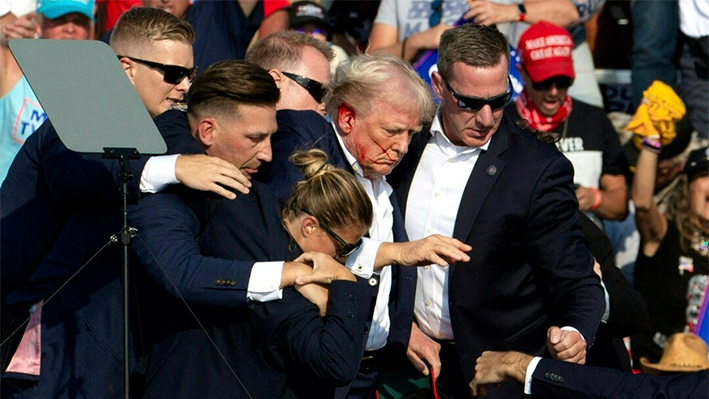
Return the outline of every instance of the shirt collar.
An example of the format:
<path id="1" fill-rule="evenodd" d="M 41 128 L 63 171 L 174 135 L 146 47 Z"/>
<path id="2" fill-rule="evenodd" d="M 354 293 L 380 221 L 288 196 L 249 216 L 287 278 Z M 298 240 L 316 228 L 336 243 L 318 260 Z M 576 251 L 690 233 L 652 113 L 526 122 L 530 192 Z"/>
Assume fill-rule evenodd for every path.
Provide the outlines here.
<path id="1" fill-rule="evenodd" d="M 343 140 L 334 121 L 331 121 L 331 124 L 335 133 L 335 135 L 340 146 L 344 153 L 347 162 L 355 173 L 356 174 L 361 177 L 364 178 L 362 169 L 355 157 L 353 156 L 345 145 Z"/>
<path id="2" fill-rule="evenodd" d="M 458 146 L 452 143 L 448 137 L 444 133 L 440 117 L 441 111 L 439 107 L 431 124 L 430 133 L 434 140 L 434 142 L 443 147 L 449 148 L 461 154 L 474 151 L 478 149 L 483 151 L 487 151 L 492 140 L 492 138 L 486 143 L 479 147 Z"/>

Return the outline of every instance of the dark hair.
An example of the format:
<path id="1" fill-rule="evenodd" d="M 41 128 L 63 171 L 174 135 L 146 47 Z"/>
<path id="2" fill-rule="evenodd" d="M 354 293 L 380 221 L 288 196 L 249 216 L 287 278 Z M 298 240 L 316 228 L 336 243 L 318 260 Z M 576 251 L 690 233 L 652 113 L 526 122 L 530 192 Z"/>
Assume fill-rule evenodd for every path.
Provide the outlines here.
<path id="1" fill-rule="evenodd" d="M 510 62 L 509 45 L 505 38 L 497 29 L 486 26 L 473 24 L 471 23 L 447 30 L 441 35 L 437 65 L 438 71 L 445 80 L 451 79 L 453 64 L 457 62 L 462 62 L 469 66 L 487 68 L 496 66 L 500 64 L 500 58 L 504 56 L 509 68 Z"/>
<path id="2" fill-rule="evenodd" d="M 190 88 L 188 95 L 188 114 L 199 115 L 204 112 L 215 113 L 227 115 L 234 113 L 236 107 L 240 105 L 265 106 L 275 106 L 279 99 L 280 92 L 273 79 L 269 73 L 259 66 L 245 61 L 228 60 L 214 63 L 195 79 Z"/>
<path id="3" fill-rule="evenodd" d="M 289 158 L 303 173 L 304 179 L 296 184 L 293 195 L 285 204 L 282 213 L 283 221 L 291 221 L 303 214 L 303 209 L 306 209 L 328 226 L 339 228 L 350 226 L 363 226 L 369 228 L 372 222 L 373 214 L 372 204 L 363 187 L 351 173 L 327 163 L 328 159 L 326 153 L 318 149 L 312 149 L 308 151 L 295 153 Z"/>

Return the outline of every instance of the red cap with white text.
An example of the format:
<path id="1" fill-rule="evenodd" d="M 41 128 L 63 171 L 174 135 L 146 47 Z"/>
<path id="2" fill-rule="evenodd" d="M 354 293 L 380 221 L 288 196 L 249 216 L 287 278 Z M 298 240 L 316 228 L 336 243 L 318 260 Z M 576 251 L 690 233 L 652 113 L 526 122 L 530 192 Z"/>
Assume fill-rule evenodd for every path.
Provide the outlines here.
<path id="1" fill-rule="evenodd" d="M 572 61 L 573 39 L 567 30 L 545 21 L 540 21 L 530 26 L 520 37 L 518 52 L 523 66 L 532 80 L 538 83 L 556 76 L 564 76 L 574 79 L 575 75 Z"/>

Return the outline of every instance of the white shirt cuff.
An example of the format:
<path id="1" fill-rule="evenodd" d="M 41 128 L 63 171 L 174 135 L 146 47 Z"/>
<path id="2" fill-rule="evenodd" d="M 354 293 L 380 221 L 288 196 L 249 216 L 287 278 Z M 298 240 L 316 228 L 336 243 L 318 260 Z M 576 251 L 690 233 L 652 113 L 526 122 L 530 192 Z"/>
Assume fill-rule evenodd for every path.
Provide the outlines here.
<path id="1" fill-rule="evenodd" d="M 577 332 L 584 341 L 585 342 L 587 341 L 583 335 L 583 334 L 580 333 L 580 331 L 573 327 L 569 326 L 563 326 L 565 327 L 561 327 L 560 330 L 569 331 L 573 331 Z"/>
<path id="2" fill-rule="evenodd" d="M 140 186 L 140 191 L 144 193 L 155 193 L 160 191 L 169 185 L 179 183 L 175 175 L 175 167 L 177 158 L 179 154 L 174 155 L 156 156 L 148 159 L 141 175 Z"/>
<path id="3" fill-rule="evenodd" d="M 604 293 L 605 301 L 605 311 L 601 320 L 602 323 L 606 323 L 608 320 L 610 313 L 610 301 L 609 294 L 603 281 L 601 281 L 601 285 L 603 289 Z"/>
<path id="4" fill-rule="evenodd" d="M 378 249 L 382 242 L 380 241 L 364 237 L 363 242 L 359 249 L 351 254 L 348 258 L 345 265 L 355 275 L 362 278 L 370 278 L 374 273 L 374 265 Z"/>
<path id="5" fill-rule="evenodd" d="M 524 394 L 531 395 L 531 387 L 532 377 L 535 370 L 541 358 L 537 356 L 532 359 L 529 364 L 526 370 L 525 380 L 524 385 Z"/>
<path id="6" fill-rule="evenodd" d="M 265 302 L 282 299 L 282 291 L 280 287 L 283 266 L 284 262 L 256 262 L 252 268 L 247 289 L 247 299 L 259 302 Z"/>

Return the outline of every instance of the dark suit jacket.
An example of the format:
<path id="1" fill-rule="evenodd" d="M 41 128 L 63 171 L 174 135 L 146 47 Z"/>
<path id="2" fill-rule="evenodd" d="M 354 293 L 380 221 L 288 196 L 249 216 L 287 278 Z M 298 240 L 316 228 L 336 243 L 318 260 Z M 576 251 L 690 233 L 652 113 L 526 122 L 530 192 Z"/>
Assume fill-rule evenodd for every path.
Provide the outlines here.
<path id="1" fill-rule="evenodd" d="M 302 397 L 332 397 L 335 385 L 346 385 L 354 378 L 361 358 L 361 347 L 366 338 L 365 325 L 369 313 L 371 296 L 367 285 L 341 281 L 333 283 L 327 317 L 321 318 L 317 308 L 292 289 L 285 289 L 282 300 L 265 303 L 251 303 L 254 312 L 238 312 L 225 300 L 200 302 L 204 307 L 192 301 L 193 310 L 219 351 L 215 349 L 195 320 L 182 304 L 164 300 L 150 312 L 154 330 L 159 334 L 153 345 L 147 372 L 148 386 L 144 396 L 154 398 L 237 397 L 272 398 L 284 397 L 287 387 Z M 199 234 L 192 237 L 193 244 L 198 242 L 203 256 L 252 262 L 289 260 L 295 255 L 288 251 L 290 241 L 281 223 L 278 203 L 259 182 L 254 182 L 249 195 L 241 195 L 230 201 L 218 199 L 208 194 L 182 191 L 179 196 L 166 192 L 153 195 L 145 201 L 151 209 L 172 209 L 171 214 L 183 213 L 200 224 Z M 223 294 L 231 301 L 233 286 L 247 286 L 249 276 L 234 270 L 230 273 L 226 268 L 205 288 L 215 297 Z M 184 273 L 200 275 L 202 264 L 184 268 Z M 172 235 L 179 232 L 177 223 L 168 234 Z M 245 298 L 245 290 L 234 290 Z"/>
<path id="2" fill-rule="evenodd" d="M 299 150 L 318 148 L 327 153 L 331 164 L 345 169 L 353 173 L 336 138 L 336 133 L 331 126 L 322 116 L 312 111 L 304 111 L 282 110 L 277 113 L 279 131 L 272 136 L 273 161 L 260 172 L 256 179 L 267 184 L 277 198 L 282 202 L 291 195 L 296 182 L 303 179 L 301 171 L 288 160 L 291 154 Z M 389 312 L 391 327 L 387 344 L 390 349 L 400 353 L 406 349 L 410 334 L 415 288 L 416 271 L 412 268 L 394 266 L 392 270 L 392 286 L 389 302 Z M 395 242 L 408 242 L 402 217 L 394 193 L 389 199 L 394 207 L 393 233 Z"/>
<path id="3" fill-rule="evenodd" d="M 668 376 L 654 376 L 644 373 L 635 375 L 614 370 L 576 364 L 548 359 L 542 359 L 537 366 L 532 376 L 531 389 L 533 397 L 546 398 L 580 398 L 637 399 L 664 398 L 680 399 L 687 398 L 697 399 L 709 397 L 709 371 L 705 370 L 693 373 L 685 373 Z"/>
<path id="4" fill-rule="evenodd" d="M 475 359 L 485 350 L 505 350 L 514 349 L 527 353 L 542 354 L 545 348 L 546 332 L 549 326 L 574 326 L 591 344 L 604 309 L 603 292 L 593 270 L 593 260 L 583 237 L 577 214 L 578 206 L 572 184 L 573 170 L 571 164 L 559 152 L 519 129 L 509 118 L 503 117 L 500 127 L 492 138 L 488 149 L 480 155 L 467 183 L 458 210 L 453 236 L 473 247 L 470 262 L 450 265 L 449 300 L 452 326 L 459 358 L 467 384 L 474 376 Z M 425 130 L 415 136 L 404 159 L 390 177 L 404 214 L 410 187 L 419 160 L 431 135 Z"/>
<path id="5" fill-rule="evenodd" d="M 123 360 L 122 327 L 121 251 L 118 245 L 106 246 L 110 237 L 120 231 L 122 224 L 119 196 L 116 181 L 118 161 L 97 159 L 68 151 L 49 124 L 31 136 L 12 169 L 13 178 L 10 182 L 31 181 L 28 187 L 18 183 L 3 187 L 3 196 L 10 195 L 12 199 L 4 204 L 11 212 L 8 217 L 20 223 L 34 211 L 40 216 L 55 214 L 33 226 L 16 225 L 18 235 L 28 238 L 34 231 L 39 240 L 17 243 L 31 256 L 13 258 L 18 264 L 3 264 L 3 273 L 13 270 L 30 271 L 17 287 L 6 295 L 6 303 L 24 311 L 23 320 L 30 304 L 56 293 L 42 309 L 42 368 L 36 384 L 6 386 L 9 375 L 3 375 L 3 397 L 30 396 L 39 398 L 122 397 L 122 364 Z M 156 123 L 162 132 L 175 128 L 174 121 L 169 116 L 156 118 Z M 132 163 L 133 172 L 139 177 L 147 157 Z M 177 151 L 185 153 L 202 150 L 194 144 Z M 58 231 L 55 236 L 43 235 L 42 227 Z M 61 291 L 56 291 L 74 272 L 78 272 Z M 140 179 L 135 177 L 133 197 L 137 197 L 137 186 Z M 136 330 L 141 324 L 133 323 L 135 337 L 140 337 Z M 130 358 L 132 370 L 136 370 L 135 358 Z M 140 353 L 138 341 L 133 349 Z M 12 242 L 3 242 L 3 257 L 5 246 Z"/>
<path id="6" fill-rule="evenodd" d="M 105 240 L 121 228 L 120 224 L 106 231 L 98 246 L 87 246 L 87 256 L 84 260 L 66 244 L 86 234 L 87 217 L 97 217 L 98 213 L 115 211 L 121 204 L 118 160 L 104 159 L 97 155 L 84 155 L 68 150 L 61 141 L 49 120 L 29 138 L 16 158 L 0 191 L 0 228 L 2 232 L 1 251 L 2 294 L 7 306 L 24 308 L 50 295 L 94 252 L 105 244 Z M 168 144 L 168 152 L 187 154 L 204 153 L 193 137 L 176 134 L 189 128 L 180 111 L 168 111 L 155 119 L 155 123 Z M 140 195 L 139 186 L 141 173 L 149 157 L 129 161 L 135 177 L 128 182 L 129 201 L 134 202 Z M 65 257 L 69 262 L 57 262 L 52 266 L 37 267 L 43 258 L 49 255 L 54 247 L 54 258 Z M 75 218 L 83 221 L 66 224 L 75 213 L 85 214 Z M 113 220 L 119 221 L 117 214 Z"/>
<path id="7" fill-rule="evenodd" d="M 56 242 L 71 214 L 81 210 L 92 210 L 109 202 L 120 200 L 117 160 L 104 160 L 99 157 L 81 154 L 68 150 L 61 141 L 48 119 L 36 132 L 29 137 L 15 158 L 0 189 L 0 262 L 2 266 L 1 291 L 3 297 L 26 283 L 43 257 L 47 255 Z M 132 179 L 129 189 L 132 199 L 137 197 L 139 179 Z M 140 174 L 147 158 L 132 163 L 134 173 Z"/>
<path id="8" fill-rule="evenodd" d="M 610 313 L 607 321 L 600 324 L 594 344 L 588 351 L 586 364 L 596 366 L 613 368 L 627 372 L 631 372 L 629 353 L 622 338 L 650 329 L 649 313 L 646 303 L 642 296 L 623 275 L 615 265 L 612 245 L 609 239 L 583 212 L 579 212 L 579 219 L 590 250 L 596 260 L 600 265 L 604 284 L 608 293 L 610 302 Z"/>

